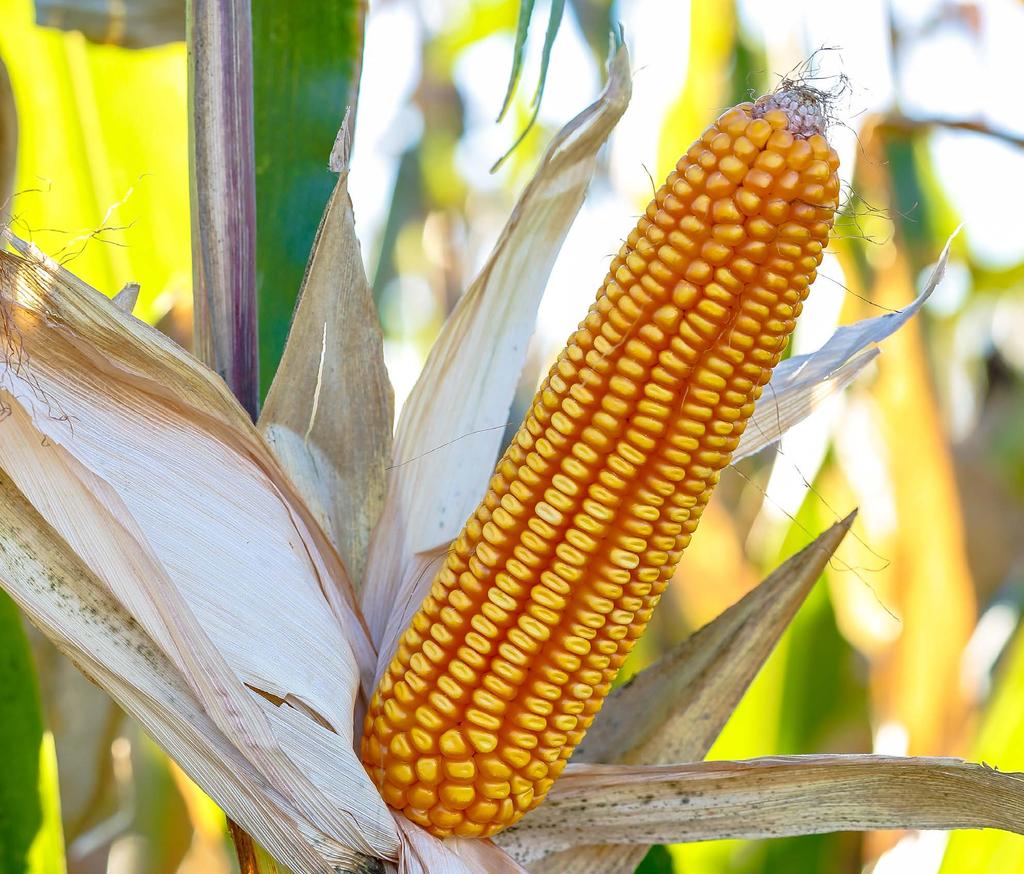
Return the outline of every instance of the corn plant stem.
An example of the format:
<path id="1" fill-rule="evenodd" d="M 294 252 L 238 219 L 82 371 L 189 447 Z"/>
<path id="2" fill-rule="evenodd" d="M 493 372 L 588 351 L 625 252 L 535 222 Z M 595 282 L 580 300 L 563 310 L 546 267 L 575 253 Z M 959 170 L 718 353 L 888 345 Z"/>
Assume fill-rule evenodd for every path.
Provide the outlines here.
<path id="1" fill-rule="evenodd" d="M 195 346 L 196 355 L 217 371 L 253 418 L 258 415 L 259 394 L 255 257 L 256 225 L 253 112 L 252 30 L 249 0 L 189 0 L 187 26 L 189 55 L 190 165 Z"/>
<path id="2" fill-rule="evenodd" d="M 254 158 L 251 13 L 249 0 L 189 0 L 187 11 L 190 188 L 194 298 L 194 342 L 196 355 L 219 373 L 254 421 L 258 414 L 259 393 L 255 269 L 256 220 Z M 248 834 L 228 818 L 228 826 L 242 874 L 277 874 L 276 866 L 267 863 Z"/>

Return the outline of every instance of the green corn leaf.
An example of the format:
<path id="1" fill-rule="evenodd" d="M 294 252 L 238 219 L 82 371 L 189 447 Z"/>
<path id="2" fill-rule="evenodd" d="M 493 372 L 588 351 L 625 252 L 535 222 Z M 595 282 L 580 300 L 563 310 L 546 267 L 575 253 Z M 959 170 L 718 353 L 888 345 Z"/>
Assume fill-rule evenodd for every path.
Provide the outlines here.
<path id="1" fill-rule="evenodd" d="M 636 874 L 674 874 L 675 868 L 672 856 L 666 847 L 662 845 L 653 845 L 636 870 Z"/>
<path id="2" fill-rule="evenodd" d="M 1024 767 L 1024 714 L 1019 706 L 1024 692 L 1024 630 L 1019 629 L 998 673 L 993 695 L 988 703 L 976 744 L 971 753 L 981 761 L 998 765 L 1001 770 L 1010 771 Z M 956 874 L 968 871 L 972 874 L 1000 874 L 1024 870 L 1024 836 L 986 830 L 957 832 L 951 835 L 939 874 Z"/>
<path id="3" fill-rule="evenodd" d="M 532 102 L 533 107 L 539 107 L 545 86 L 552 48 L 564 13 L 565 0 L 552 0 L 548 24 L 543 45 L 540 76 Z"/>
<path id="4" fill-rule="evenodd" d="M 328 169 L 329 154 L 349 103 L 355 101 L 362 53 L 366 0 L 340 0 L 328 4 L 288 3 L 252 0 L 255 113 L 255 148 L 257 215 L 257 282 L 260 318 L 260 369 L 263 394 L 268 390 L 283 350 L 292 314 L 320 218 L 337 180 Z"/>
<path id="5" fill-rule="evenodd" d="M 513 61 L 508 85 L 501 109 L 496 120 L 499 122 L 505 117 L 520 80 L 524 61 L 530 23 L 535 5 L 534 0 L 521 0 L 513 56 Z"/>
<path id="6" fill-rule="evenodd" d="M 45 732 L 33 662 L 17 608 L 6 595 L 0 594 L 0 748 L 3 752 L 4 765 L 0 772 L 0 870 L 8 874 L 61 874 L 65 870 L 57 784 L 56 761 L 52 738 Z"/>
<path id="7" fill-rule="evenodd" d="M 538 116 L 554 41 L 562 19 L 566 0 L 552 0 L 549 18 L 542 53 L 541 68 L 538 83 L 531 102 L 531 113 L 528 121 L 524 128 L 507 152 L 492 166 L 491 173 L 495 172 L 522 142 L 528 134 L 534 125 Z M 518 74 L 514 65 L 513 76 L 517 78 Z M 506 108 L 510 97 L 506 96 Z M 523 25 L 520 21 L 520 31 Z M 503 107 L 502 115 L 506 112 Z M 528 1 L 524 0 L 524 7 Z M 517 61 L 521 61 L 517 54 Z"/>

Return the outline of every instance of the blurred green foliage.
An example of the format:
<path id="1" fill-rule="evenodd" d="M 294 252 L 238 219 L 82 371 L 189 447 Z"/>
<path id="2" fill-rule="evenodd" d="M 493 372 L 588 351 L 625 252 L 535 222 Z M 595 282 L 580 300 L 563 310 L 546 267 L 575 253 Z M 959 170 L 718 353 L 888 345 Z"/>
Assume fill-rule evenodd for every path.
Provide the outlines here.
<path id="1" fill-rule="evenodd" d="M 1024 633 L 1019 631 L 1000 669 L 995 693 L 990 702 L 971 755 L 977 760 L 998 767 L 1002 770 L 1024 772 L 1024 708 L 1020 705 L 1024 698 Z M 990 831 L 964 831 L 951 836 L 940 874 L 959 874 L 963 872 L 1015 872 L 1024 870 L 1024 840 L 1019 836 Z"/>
<path id="2" fill-rule="evenodd" d="M 320 217 L 337 179 L 328 169 L 328 157 L 358 82 L 366 0 L 338 0 L 327 4 L 285 3 L 257 0 L 253 4 L 254 122 L 257 212 L 257 284 L 259 300 L 260 371 L 263 394 L 269 389 L 287 337 L 288 328 Z"/>
<path id="3" fill-rule="evenodd" d="M 186 135 L 184 44 L 135 51 L 87 43 L 81 35 L 36 27 L 30 0 L 2 0 L 0 52 L 10 72 L 19 119 L 19 155 L 12 214 L 14 231 L 71 267 L 87 281 L 110 295 L 132 280 L 142 284 L 138 315 L 156 320 L 191 292 Z"/>
<path id="4" fill-rule="evenodd" d="M 0 747 L 5 765 L 0 770 L 0 870 L 8 874 L 63 874 L 64 858 L 55 757 L 52 741 L 45 733 L 38 689 L 32 664 L 32 658 L 19 610 L 6 594 L 0 593 Z"/>

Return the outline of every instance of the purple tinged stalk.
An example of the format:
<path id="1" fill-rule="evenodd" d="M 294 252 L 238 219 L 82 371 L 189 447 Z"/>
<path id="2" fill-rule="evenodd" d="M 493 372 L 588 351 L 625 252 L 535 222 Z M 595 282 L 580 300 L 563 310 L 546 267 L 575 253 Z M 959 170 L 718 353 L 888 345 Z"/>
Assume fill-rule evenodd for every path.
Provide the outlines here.
<path id="1" fill-rule="evenodd" d="M 258 415 L 259 397 L 256 271 L 256 216 L 253 116 L 252 29 L 249 0 L 190 0 L 188 8 L 190 155 L 195 354 L 220 374 L 253 420 Z"/>

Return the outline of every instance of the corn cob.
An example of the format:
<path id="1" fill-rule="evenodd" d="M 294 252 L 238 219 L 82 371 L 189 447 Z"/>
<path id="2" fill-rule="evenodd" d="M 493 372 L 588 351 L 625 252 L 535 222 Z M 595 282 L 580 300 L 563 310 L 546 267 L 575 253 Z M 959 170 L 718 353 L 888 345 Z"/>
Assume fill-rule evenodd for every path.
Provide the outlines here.
<path id="1" fill-rule="evenodd" d="M 380 681 L 366 718 L 360 756 L 387 803 L 436 835 L 490 836 L 539 804 L 597 713 L 619 668 L 642 633 L 790 335 L 822 256 L 838 201 L 837 156 L 825 139 L 821 95 L 796 87 L 735 107 L 722 115 L 680 159 L 613 262 L 595 303 L 551 369 L 515 438 L 497 466 L 484 500 L 466 524 Z"/>

